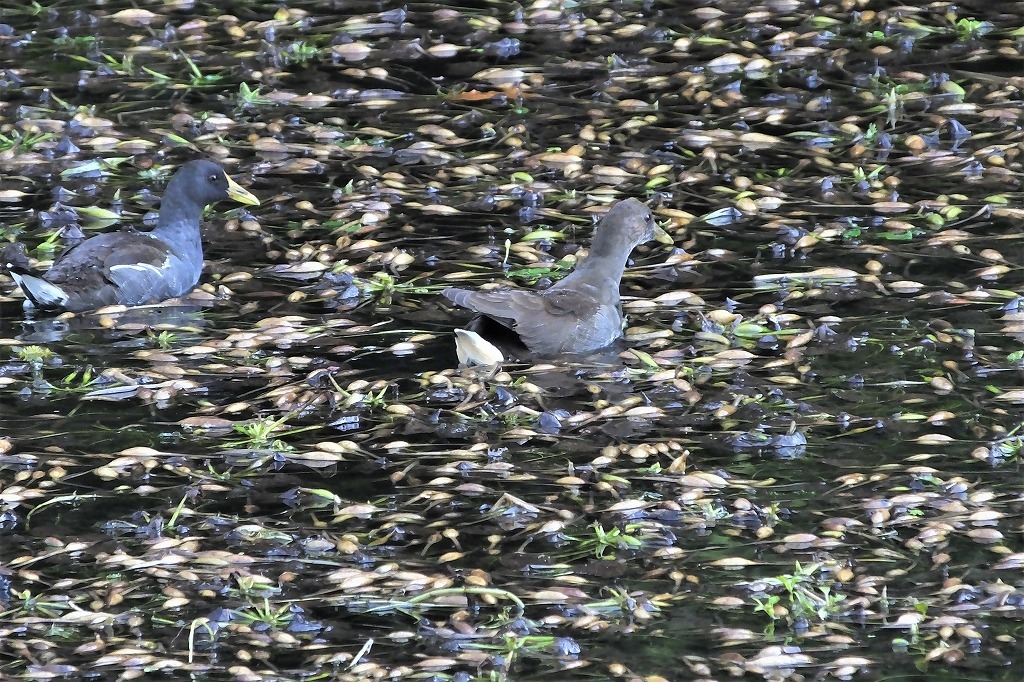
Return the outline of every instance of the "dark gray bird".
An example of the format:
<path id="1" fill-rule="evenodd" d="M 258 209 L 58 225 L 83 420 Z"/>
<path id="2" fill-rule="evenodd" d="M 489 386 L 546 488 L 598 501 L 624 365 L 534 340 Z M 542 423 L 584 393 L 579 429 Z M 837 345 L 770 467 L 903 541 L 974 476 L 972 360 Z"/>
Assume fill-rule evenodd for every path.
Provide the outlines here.
<path id="1" fill-rule="evenodd" d="M 150 232 L 122 231 L 97 235 L 65 251 L 42 276 L 32 275 L 20 262 L 5 263 L 15 281 L 32 304 L 39 308 L 75 311 L 89 310 L 112 304 L 139 305 L 163 300 L 187 293 L 198 281 L 202 272 L 203 256 L 200 229 L 202 211 L 206 205 L 226 198 L 248 205 L 259 205 L 258 199 L 231 179 L 219 165 L 210 161 L 198 160 L 184 164 L 169 181 L 161 203 L 157 227 Z"/>
<path id="2" fill-rule="evenodd" d="M 654 239 L 658 231 L 651 212 L 643 202 L 631 198 L 616 203 L 605 215 L 597 227 L 587 258 L 569 275 L 546 290 L 539 291 L 505 288 L 487 291 L 471 291 L 448 287 L 441 292 L 455 304 L 475 311 L 512 330 L 531 352 L 542 355 L 589 352 L 609 345 L 622 336 L 623 319 L 620 306 L 619 286 L 628 257 L 635 246 Z"/>

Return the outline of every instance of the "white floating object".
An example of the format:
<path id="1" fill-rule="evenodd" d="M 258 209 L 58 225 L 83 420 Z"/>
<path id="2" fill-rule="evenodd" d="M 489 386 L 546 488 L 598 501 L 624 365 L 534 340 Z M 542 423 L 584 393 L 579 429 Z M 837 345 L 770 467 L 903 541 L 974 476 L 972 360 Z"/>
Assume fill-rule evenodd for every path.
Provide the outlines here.
<path id="1" fill-rule="evenodd" d="M 504 358 L 500 350 L 493 344 L 486 340 L 477 333 L 466 329 L 455 329 L 456 343 L 456 353 L 462 366 L 479 365 L 496 365 L 503 362 Z"/>

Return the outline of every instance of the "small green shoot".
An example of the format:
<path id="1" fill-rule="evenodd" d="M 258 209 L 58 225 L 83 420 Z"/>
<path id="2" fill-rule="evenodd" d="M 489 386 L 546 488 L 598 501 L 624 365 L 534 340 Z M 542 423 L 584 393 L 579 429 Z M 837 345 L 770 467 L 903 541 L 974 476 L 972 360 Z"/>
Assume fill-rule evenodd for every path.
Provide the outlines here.
<path id="1" fill-rule="evenodd" d="M 232 443 L 232 445 L 257 449 L 268 449 L 278 451 L 292 450 L 291 446 L 278 439 L 270 438 L 275 432 L 280 430 L 287 421 L 287 417 L 278 419 L 268 417 L 263 419 L 242 423 L 237 423 L 233 425 L 234 430 L 243 436 L 245 440 Z"/>
<path id="2" fill-rule="evenodd" d="M 167 350 L 172 347 L 178 336 L 173 332 L 166 330 L 156 333 L 151 330 L 147 330 L 147 334 L 149 338 L 156 346 L 162 350 Z"/>
<path id="3" fill-rule="evenodd" d="M 822 569 L 822 565 L 817 563 L 805 566 L 796 561 L 794 573 L 781 575 L 764 580 L 767 584 L 783 589 L 783 595 L 774 593 L 754 598 L 756 605 L 754 613 L 763 612 L 772 619 L 773 623 L 781 618 L 777 607 L 781 605 L 785 607 L 787 619 L 792 622 L 798 619 L 813 619 L 823 622 L 829 621 L 840 612 L 841 605 L 847 596 L 833 592 L 834 585 L 825 580 L 830 574 Z"/>
<path id="4" fill-rule="evenodd" d="M 55 135 L 52 133 L 23 133 L 18 130 L 14 130 L 8 135 L 0 134 L 0 151 L 5 151 L 12 150 L 25 152 L 29 152 L 42 143 L 54 139 Z"/>
<path id="5" fill-rule="evenodd" d="M 48 601 L 39 596 L 34 596 L 30 590 L 26 589 L 21 591 L 11 590 L 11 595 L 20 601 L 18 605 L 12 604 L 12 608 L 3 614 L 8 617 L 18 614 L 38 616 L 49 619 L 59 619 L 61 615 L 69 611 L 71 606 L 65 601 Z"/>
<path id="6" fill-rule="evenodd" d="M 242 82 L 239 87 L 239 91 L 236 100 L 239 108 L 243 108 L 268 105 L 274 102 L 262 94 L 259 87 L 251 88 L 247 83 Z"/>
<path id="7" fill-rule="evenodd" d="M 319 54 L 319 50 L 315 45 L 302 41 L 297 41 L 289 45 L 281 54 L 286 64 L 297 64 L 302 65 L 316 58 Z"/>
<path id="8" fill-rule="evenodd" d="M 263 626 L 272 630 L 281 630 L 291 622 L 294 616 L 288 603 L 276 609 L 271 607 L 268 599 L 264 599 L 263 605 L 252 605 L 239 609 L 232 610 L 232 614 L 239 622 L 249 626 Z"/>
<path id="9" fill-rule="evenodd" d="M 991 22 L 979 20 L 971 18 L 961 18 L 956 22 L 955 27 L 957 37 L 960 42 L 967 42 L 981 37 L 992 31 L 995 27 Z"/>
<path id="10" fill-rule="evenodd" d="M 90 365 L 81 370 L 74 370 L 61 379 L 59 383 L 54 388 L 58 390 L 70 392 L 81 392 L 93 389 L 100 382 L 101 377 L 93 374 L 93 369 Z"/>
<path id="11" fill-rule="evenodd" d="M 30 345 L 15 348 L 15 353 L 20 360 L 35 365 L 40 365 L 53 358 L 53 351 L 45 347 L 37 345 Z"/>

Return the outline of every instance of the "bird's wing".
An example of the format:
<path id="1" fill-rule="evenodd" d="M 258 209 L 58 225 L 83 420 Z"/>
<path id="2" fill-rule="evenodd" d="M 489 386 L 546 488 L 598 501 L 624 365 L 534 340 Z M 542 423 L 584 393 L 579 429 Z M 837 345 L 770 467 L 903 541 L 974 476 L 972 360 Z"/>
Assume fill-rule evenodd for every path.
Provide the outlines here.
<path id="1" fill-rule="evenodd" d="M 556 287 L 536 293 L 545 311 L 554 316 L 570 315 L 583 319 L 588 318 L 596 314 L 603 304 L 596 292 L 590 289 L 560 288 Z"/>
<path id="2" fill-rule="evenodd" d="M 588 292 L 571 289 L 550 289 L 537 294 L 538 314 L 521 316 L 516 322 L 514 329 L 524 344 L 535 352 L 546 354 L 589 351 L 609 344 L 621 335 L 621 316 L 616 305 L 610 305 L 601 301 Z"/>
<path id="3" fill-rule="evenodd" d="M 517 312 L 521 309 L 535 307 L 536 303 L 531 305 L 529 298 L 534 295 L 530 292 L 512 289 L 500 289 L 489 291 L 472 291 L 455 288 L 446 288 L 441 292 L 444 296 L 451 300 L 454 304 L 488 316 L 503 325 L 510 328 L 515 324 Z"/>
<path id="4" fill-rule="evenodd" d="M 81 276 L 86 272 L 103 271 L 115 266 L 137 263 L 148 263 L 154 266 L 159 266 L 167 259 L 168 249 L 166 245 L 144 233 L 122 232 L 113 232 L 95 236 L 63 252 L 55 261 L 46 274 L 47 279 L 55 283 L 62 283 Z"/>
<path id="5" fill-rule="evenodd" d="M 562 317 L 568 315 L 587 317 L 594 314 L 601 304 L 588 292 L 571 289 L 554 289 L 538 292 L 516 289 L 498 289 L 487 291 L 472 291 L 455 288 L 447 288 L 441 292 L 455 304 L 498 319 L 503 319 L 520 323 L 524 317 L 545 316 Z"/>
<path id="6" fill-rule="evenodd" d="M 85 309 L 118 303 L 132 305 L 173 296 L 181 292 L 170 291 L 167 272 L 162 269 L 173 255 L 165 244 L 144 234 L 121 233 L 100 235 L 66 251 L 45 275 L 45 279 L 65 290 L 74 302 L 69 301 L 68 307 Z"/>
<path id="7" fill-rule="evenodd" d="M 540 292 L 511 289 L 499 289 L 491 291 L 471 291 L 449 288 L 441 292 L 456 304 L 487 316 L 512 329 L 531 351 L 544 354 L 565 352 L 569 350 L 586 349 L 606 345 L 619 336 L 621 326 L 616 305 L 604 305 L 590 293 L 572 288 L 554 288 Z M 605 316 L 615 317 L 615 321 L 601 323 Z"/>

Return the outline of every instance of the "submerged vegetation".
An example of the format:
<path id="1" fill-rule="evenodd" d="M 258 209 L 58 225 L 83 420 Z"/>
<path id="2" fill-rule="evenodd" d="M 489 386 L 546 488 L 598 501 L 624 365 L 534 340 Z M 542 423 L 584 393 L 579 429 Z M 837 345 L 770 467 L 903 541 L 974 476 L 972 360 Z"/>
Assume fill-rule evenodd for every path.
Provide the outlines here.
<path id="1" fill-rule="evenodd" d="M 97 230 L 150 229 L 166 179 L 187 159 L 211 157 L 260 197 L 263 204 L 210 215 L 202 285 L 179 302 L 50 318 L 26 312 L 8 276 L 0 286 L 0 678 L 406 679 L 843 679 L 1016 680 L 1024 631 L 1024 519 L 1021 261 L 1024 21 L 1013 3 L 878 5 L 857 0 L 694 3 L 625 1 L 424 3 L 80 2 L 45 0 L 0 9 L 0 240 L 28 246 L 3 253 L 38 267 Z M 640 246 L 623 281 L 626 339 L 601 354 L 475 369 L 458 368 L 451 331 L 469 319 L 445 304 L 439 291 L 503 280 L 542 288 L 572 272 L 606 206 L 627 196 L 644 199 L 675 243 Z"/>

